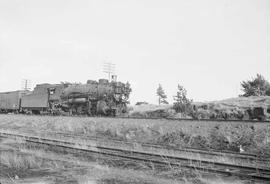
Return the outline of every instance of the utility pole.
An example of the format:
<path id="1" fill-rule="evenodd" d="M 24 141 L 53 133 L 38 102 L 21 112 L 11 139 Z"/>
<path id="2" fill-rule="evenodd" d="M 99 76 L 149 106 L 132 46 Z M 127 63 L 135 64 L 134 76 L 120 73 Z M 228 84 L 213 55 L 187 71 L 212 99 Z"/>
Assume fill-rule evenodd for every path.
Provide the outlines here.
<path id="1" fill-rule="evenodd" d="M 107 62 L 103 64 L 103 72 L 108 74 L 108 80 L 111 81 L 111 75 L 114 74 L 115 70 L 115 64 L 108 62 Z"/>
<path id="2" fill-rule="evenodd" d="M 31 88 L 31 81 L 28 79 L 22 79 L 22 90 L 30 90 Z"/>

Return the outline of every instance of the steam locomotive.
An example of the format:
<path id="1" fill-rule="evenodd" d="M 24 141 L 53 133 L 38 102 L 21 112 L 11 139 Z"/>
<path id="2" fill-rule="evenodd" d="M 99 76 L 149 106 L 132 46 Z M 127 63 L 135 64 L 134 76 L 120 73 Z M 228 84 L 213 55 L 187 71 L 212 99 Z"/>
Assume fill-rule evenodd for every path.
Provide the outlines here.
<path id="1" fill-rule="evenodd" d="M 98 79 L 100 81 L 88 80 L 86 84 L 73 84 L 69 83 L 53 84 L 37 84 L 33 91 L 24 90 L 0 93 L 0 112 L 12 112 L 21 113 L 42 114 L 77 115 L 110 115 L 114 116 L 126 112 L 129 97 L 131 90 L 129 83 L 125 83 L 113 81 L 110 82 L 105 79 Z"/>

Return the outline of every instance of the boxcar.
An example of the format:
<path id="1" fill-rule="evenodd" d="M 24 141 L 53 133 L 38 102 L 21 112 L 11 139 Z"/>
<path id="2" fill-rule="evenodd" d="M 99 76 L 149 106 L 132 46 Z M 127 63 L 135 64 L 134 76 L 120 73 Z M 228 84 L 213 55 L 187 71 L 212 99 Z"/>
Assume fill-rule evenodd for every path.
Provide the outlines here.
<path id="1" fill-rule="evenodd" d="M 0 112 L 18 112 L 20 110 L 21 102 L 21 97 L 29 93 L 29 91 L 19 90 L 17 91 L 5 92 L 1 92 L 0 95 Z"/>

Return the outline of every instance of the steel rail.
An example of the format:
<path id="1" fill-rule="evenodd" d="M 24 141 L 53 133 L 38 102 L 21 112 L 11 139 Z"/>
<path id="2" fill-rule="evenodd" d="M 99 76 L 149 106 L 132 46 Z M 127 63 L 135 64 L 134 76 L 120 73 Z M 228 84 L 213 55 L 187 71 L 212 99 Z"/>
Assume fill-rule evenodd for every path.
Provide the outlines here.
<path id="1" fill-rule="evenodd" d="M 101 136 L 92 136 L 83 134 L 83 135 L 74 134 L 70 133 L 54 132 L 45 132 L 44 135 L 60 135 L 66 137 L 77 138 L 85 140 L 104 141 L 108 141 L 120 144 L 121 145 L 125 144 L 126 145 L 131 145 L 138 144 L 141 146 L 145 147 L 163 149 L 179 151 L 183 151 L 191 153 L 206 154 L 214 156 L 221 156 L 239 158 L 254 160 L 266 161 L 270 163 L 270 158 L 255 154 L 247 153 L 242 153 L 231 151 L 224 150 L 204 149 L 195 148 L 187 147 L 178 148 L 176 147 L 163 144 L 149 143 L 138 141 L 125 141 L 120 139 L 112 138 L 107 139 Z"/>
<path id="2" fill-rule="evenodd" d="M 119 116 L 115 117 L 104 117 L 107 118 L 112 118 L 129 119 L 139 119 L 146 120 L 150 119 L 155 120 L 162 120 L 179 121 L 201 121 L 206 122 L 204 121 L 215 122 L 235 122 L 252 123 L 270 123 L 270 120 L 261 120 L 263 121 L 257 120 L 248 120 L 230 119 L 198 119 L 192 118 L 194 119 L 186 118 L 182 118 L 164 117 L 143 117 L 125 116 Z"/>
<path id="3" fill-rule="evenodd" d="M 109 118 L 118 119 L 131 119 L 152 120 L 161 120 L 178 121 L 194 121 L 211 122 L 235 122 L 252 123 L 270 123 L 270 120 L 250 120 L 232 119 L 204 119 L 186 118 L 182 118 L 164 117 L 143 117 L 129 116 L 131 115 L 125 116 L 89 116 L 79 115 L 75 115 L 73 116 L 67 116 L 70 117 L 83 117 L 88 118 L 86 117 L 101 118 L 106 118 L 111 119 Z"/>
<path id="4" fill-rule="evenodd" d="M 212 172 L 222 174 L 232 175 L 244 177 L 248 177 L 256 179 L 265 180 L 270 180 L 270 169 L 249 167 L 250 166 L 242 166 L 231 164 L 227 164 L 216 162 L 197 160 L 199 159 L 188 159 L 183 157 L 166 155 L 155 153 L 148 153 L 140 151 L 125 150 L 118 148 L 111 148 L 99 146 L 94 146 L 82 144 L 75 143 L 73 142 L 54 139 L 50 139 L 32 136 L 16 134 L 4 133 L 0 132 L 0 136 L 6 138 L 15 138 L 13 139 L 21 138 L 28 142 L 31 142 L 39 144 L 44 144 L 52 146 L 56 146 L 70 149 L 74 149 L 79 151 L 83 151 L 95 153 L 117 157 L 125 159 L 147 162 L 150 162 L 155 164 L 164 165 L 179 166 L 187 168 L 191 168 L 202 171 L 207 172 Z"/>
<path id="5" fill-rule="evenodd" d="M 249 123 L 270 123 L 270 120 L 254 120 L 228 119 L 199 119 L 191 118 L 193 119 L 187 118 L 182 118 L 164 117 L 143 117 L 129 116 L 131 115 L 125 116 L 96 116 L 78 115 L 57 115 L 43 114 L 41 115 L 27 114 L 27 116 L 51 116 L 49 117 L 56 116 L 71 117 L 90 118 L 102 118 L 111 119 L 109 118 L 118 119 L 122 119 L 147 120 L 160 120 L 179 121 L 188 121 L 193 122 L 191 121 L 208 122 L 232 122 Z M 23 114 L 18 114 L 21 115 Z"/>
<path id="6" fill-rule="evenodd" d="M 169 150 L 184 151 L 192 153 L 206 154 L 214 156 L 226 156 L 231 157 L 231 156 L 239 158 L 243 158 L 247 159 L 256 160 L 260 159 L 262 161 L 266 161 L 270 162 L 270 158 L 265 156 L 256 154 L 248 153 L 243 153 L 232 151 L 225 150 L 207 149 L 200 148 L 186 147 L 177 147 L 170 145 L 164 144 L 150 143 L 139 141 L 129 141 L 117 138 L 105 138 L 101 136 L 95 135 L 80 134 L 70 133 L 66 133 L 55 131 L 50 131 L 46 132 L 40 132 L 35 135 L 50 136 L 59 136 L 59 134 L 61 138 L 65 137 L 82 139 L 83 140 L 106 141 L 108 141 L 120 144 L 131 145 L 138 144 L 142 146 L 154 148 L 166 149 Z M 10 132 L 10 130 L 6 129 L 0 129 L 0 131 Z M 33 132 L 29 131 L 24 133 L 29 133 L 33 134 Z"/>
<path id="7" fill-rule="evenodd" d="M 37 134 L 33 134 L 34 133 L 29 131 L 24 133 L 30 133 L 30 135 L 34 135 L 44 137 L 54 137 L 64 139 L 62 138 L 67 138 L 86 141 L 94 141 L 99 143 L 104 142 L 102 143 L 107 143 L 114 144 L 114 148 L 116 143 L 117 144 L 121 146 L 125 145 L 132 148 L 134 147 L 138 147 L 145 148 L 149 150 L 153 149 L 153 148 L 161 150 L 165 150 L 167 152 L 177 151 L 178 153 L 191 154 L 201 155 L 205 157 L 213 156 L 227 158 L 237 159 L 243 161 L 246 165 L 251 163 L 265 165 L 266 165 L 268 162 L 270 166 L 270 158 L 265 156 L 247 153 L 242 153 L 230 151 L 201 149 L 186 147 L 177 147 L 160 144 L 149 143 L 136 141 L 127 141 L 119 139 L 111 138 L 107 139 L 103 137 L 99 136 L 92 136 L 83 134 L 65 133 L 55 131 L 45 132 L 40 132 Z M 8 131 L 4 130 L 5 132 L 9 133 L 11 131 Z M 3 131 L 1 128 L 0 131 Z"/>

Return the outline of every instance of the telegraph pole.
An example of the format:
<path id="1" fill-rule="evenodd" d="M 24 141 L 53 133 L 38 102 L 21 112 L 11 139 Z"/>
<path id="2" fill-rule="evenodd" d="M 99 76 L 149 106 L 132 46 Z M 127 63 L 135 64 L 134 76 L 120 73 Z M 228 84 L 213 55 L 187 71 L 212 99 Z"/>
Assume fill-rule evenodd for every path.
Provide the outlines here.
<path id="1" fill-rule="evenodd" d="M 31 88 L 31 81 L 28 79 L 22 79 L 22 90 L 30 90 Z"/>
<path id="2" fill-rule="evenodd" d="M 111 75 L 114 74 L 115 70 L 115 64 L 108 62 L 107 62 L 103 64 L 103 72 L 108 74 L 108 80 L 111 81 Z"/>

